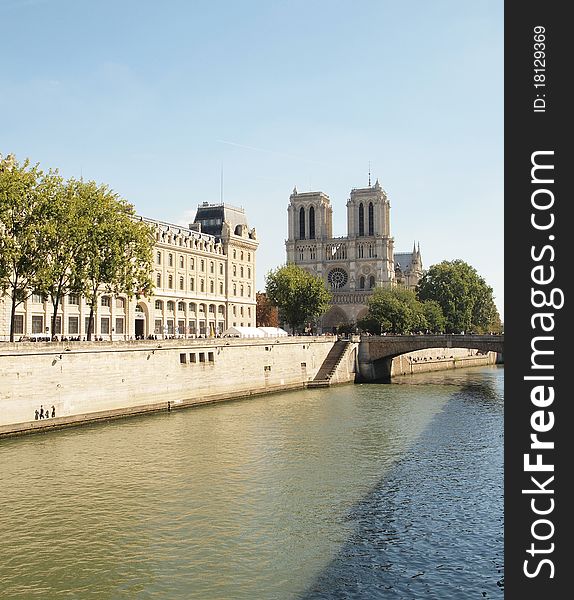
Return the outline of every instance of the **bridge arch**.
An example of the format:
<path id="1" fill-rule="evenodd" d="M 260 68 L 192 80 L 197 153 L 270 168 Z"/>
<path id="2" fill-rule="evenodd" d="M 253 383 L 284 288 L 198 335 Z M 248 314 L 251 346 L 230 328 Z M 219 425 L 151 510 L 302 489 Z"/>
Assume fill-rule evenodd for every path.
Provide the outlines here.
<path id="1" fill-rule="evenodd" d="M 362 336 L 359 348 L 359 377 L 361 381 L 389 381 L 391 376 L 392 359 L 403 354 L 419 350 L 437 348 L 465 348 L 478 350 L 484 352 L 492 351 L 503 354 L 504 340 L 504 335 L 466 335 L 446 334 L 444 335 L 416 335 L 394 336 Z"/>

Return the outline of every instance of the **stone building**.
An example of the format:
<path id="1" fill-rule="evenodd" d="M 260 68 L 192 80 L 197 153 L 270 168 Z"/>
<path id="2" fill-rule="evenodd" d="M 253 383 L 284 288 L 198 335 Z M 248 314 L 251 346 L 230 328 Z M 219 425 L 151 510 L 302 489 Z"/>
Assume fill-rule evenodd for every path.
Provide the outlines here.
<path id="1" fill-rule="evenodd" d="M 333 294 L 332 307 L 319 323 L 323 331 L 329 331 L 340 325 L 354 323 L 367 313 L 367 300 L 375 287 L 401 285 L 413 289 L 423 275 L 420 247 L 414 247 L 412 252 L 395 253 L 390 223 L 390 203 L 386 193 L 377 180 L 374 185 L 363 188 L 353 189 L 347 202 L 347 235 L 343 237 L 332 237 L 332 208 L 329 196 L 322 192 L 311 192 L 299 193 L 295 187 L 291 195 L 288 210 L 288 238 L 286 242 L 287 262 L 294 263 L 323 278 Z"/>
<path id="2" fill-rule="evenodd" d="M 203 203 L 198 208 L 194 222 L 187 227 L 140 217 L 149 225 L 155 240 L 153 252 L 153 281 L 155 288 L 152 297 L 138 299 L 104 294 L 98 300 L 93 335 L 104 340 L 119 340 L 143 338 L 156 334 L 158 338 L 212 336 L 220 333 L 230 326 L 255 326 L 256 320 L 255 280 L 257 240 L 255 229 L 249 229 L 243 209 L 224 204 Z M 55 331 L 51 332 L 52 303 L 38 294 L 32 294 L 17 310 L 15 329 L 15 340 L 25 336 L 52 336 L 86 339 L 90 308 L 79 294 L 71 294 L 62 299 Z M 0 302 L 0 340 L 8 340 L 10 327 L 10 298 L 4 297 Z"/>

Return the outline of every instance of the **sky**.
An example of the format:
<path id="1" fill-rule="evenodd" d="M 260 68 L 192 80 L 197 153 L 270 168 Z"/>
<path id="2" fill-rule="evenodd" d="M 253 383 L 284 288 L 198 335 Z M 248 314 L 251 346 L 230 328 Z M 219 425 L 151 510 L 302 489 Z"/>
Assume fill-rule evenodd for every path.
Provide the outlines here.
<path id="1" fill-rule="evenodd" d="M 193 221 L 198 204 L 223 202 L 244 208 L 250 227 L 256 228 L 260 245 L 257 254 L 257 290 L 264 289 L 266 272 L 286 262 L 287 206 L 292 191 L 323 191 L 332 199 L 334 236 L 346 235 L 346 202 L 352 188 L 367 187 L 370 168 L 373 183 L 378 178 L 391 201 L 391 229 L 397 253 L 411 250 L 415 241 L 420 244 L 424 268 L 445 260 L 462 259 L 471 264 L 493 289 L 495 302 L 503 316 L 503 1 L 362 0 L 357 2 L 333 0 L 164 0 L 0 0 L 3 58 L 0 73 L 0 153 L 59 170 L 62 175 L 106 183 L 146 217 L 184 225 Z"/>

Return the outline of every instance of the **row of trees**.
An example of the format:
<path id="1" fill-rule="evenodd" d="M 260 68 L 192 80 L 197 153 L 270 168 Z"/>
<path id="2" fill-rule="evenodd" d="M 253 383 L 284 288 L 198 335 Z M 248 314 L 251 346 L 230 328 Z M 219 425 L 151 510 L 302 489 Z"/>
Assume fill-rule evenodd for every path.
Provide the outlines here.
<path id="1" fill-rule="evenodd" d="M 123 294 L 130 296 L 150 295 L 152 288 L 151 274 L 153 241 L 148 226 L 136 219 L 134 208 L 105 185 L 73 179 L 64 180 L 55 169 L 45 172 L 27 160 L 20 164 L 12 155 L 3 160 L 0 155 L 0 292 L 7 294 L 11 302 L 10 341 L 14 340 L 15 309 L 34 292 L 49 298 L 53 307 L 51 332 L 55 332 L 58 311 L 64 296 L 71 293 L 83 294 L 90 308 L 88 335 L 90 340 L 98 299 L 102 293 Z"/>
<path id="2" fill-rule="evenodd" d="M 427 331 L 452 333 L 466 331 L 481 333 L 501 331 L 501 320 L 493 299 L 493 291 L 471 266 L 461 260 L 442 262 L 433 266 L 424 274 L 415 291 L 400 287 L 390 288 L 376 288 L 368 301 L 368 314 L 355 325 L 360 329 L 374 333 L 388 332 L 398 334 Z M 281 318 L 291 325 L 293 331 L 307 322 L 315 320 L 329 309 L 331 297 L 320 277 L 311 275 L 300 267 L 290 264 L 271 271 L 267 276 L 266 285 L 267 298 L 274 305 L 279 307 Z"/>

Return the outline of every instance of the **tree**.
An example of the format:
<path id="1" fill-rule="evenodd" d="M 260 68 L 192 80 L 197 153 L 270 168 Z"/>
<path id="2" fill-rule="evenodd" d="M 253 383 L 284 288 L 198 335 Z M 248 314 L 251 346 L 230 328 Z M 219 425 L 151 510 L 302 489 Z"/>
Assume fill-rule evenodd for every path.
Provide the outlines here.
<path id="1" fill-rule="evenodd" d="M 366 328 L 374 332 L 389 332 L 397 334 L 409 333 L 415 331 L 424 331 L 427 327 L 427 322 L 422 304 L 418 301 L 414 292 L 405 288 L 399 287 L 395 288 L 376 288 L 368 301 L 369 310 L 365 318 L 360 323 L 361 327 Z"/>
<path id="2" fill-rule="evenodd" d="M 270 301 L 266 294 L 261 292 L 256 292 L 256 324 L 258 328 L 263 326 L 270 327 L 279 327 L 279 319 L 277 306 L 274 306 Z"/>
<path id="3" fill-rule="evenodd" d="M 64 296 L 72 292 L 78 292 L 81 288 L 79 260 L 90 230 L 88 217 L 89 211 L 79 191 L 83 184 L 72 179 L 64 183 L 61 178 L 53 174 L 51 201 L 47 210 L 47 217 L 45 225 L 41 231 L 42 246 L 47 250 L 45 260 L 38 274 L 38 290 L 49 297 L 53 306 L 51 332 L 55 334 L 59 306 Z"/>
<path id="4" fill-rule="evenodd" d="M 478 332 L 491 331 L 499 331 L 500 323 L 500 318 L 493 299 L 493 291 L 479 275 L 475 269 L 462 260 L 444 261 L 431 267 L 422 277 L 417 287 L 418 298 L 423 301 L 433 300 L 440 305 L 446 321 L 446 332 L 474 331 Z"/>
<path id="5" fill-rule="evenodd" d="M 50 202 L 54 191 L 54 174 L 44 175 L 38 165 L 30 166 L 29 159 L 20 165 L 12 155 L 3 160 L 0 156 L 0 293 L 7 293 L 11 300 L 10 341 L 14 341 L 14 335 L 16 308 L 34 292 L 38 283 L 38 275 L 46 260 L 47 249 L 43 247 L 40 233 L 46 224 Z"/>
<path id="6" fill-rule="evenodd" d="M 136 296 L 149 295 L 153 288 L 151 277 L 153 239 L 149 228 L 145 223 L 135 220 L 134 208 L 106 186 L 91 182 L 80 182 L 77 190 L 82 206 L 87 212 L 88 229 L 77 259 L 78 272 L 77 277 L 80 289 L 90 307 L 90 313 L 88 325 L 88 340 L 91 336 L 98 298 L 104 293 L 124 294 L 129 297 Z"/>
<path id="7" fill-rule="evenodd" d="M 441 333 L 445 331 L 446 324 L 446 320 L 439 304 L 433 300 L 422 302 L 423 313 L 426 320 L 426 326 L 429 331 L 433 333 Z"/>
<path id="8" fill-rule="evenodd" d="M 326 288 L 321 277 L 313 275 L 293 264 L 289 264 L 270 271 L 266 277 L 266 293 L 269 300 L 273 305 L 278 306 L 283 317 L 291 325 L 293 334 L 296 328 L 319 317 L 330 308 L 331 294 Z"/>

